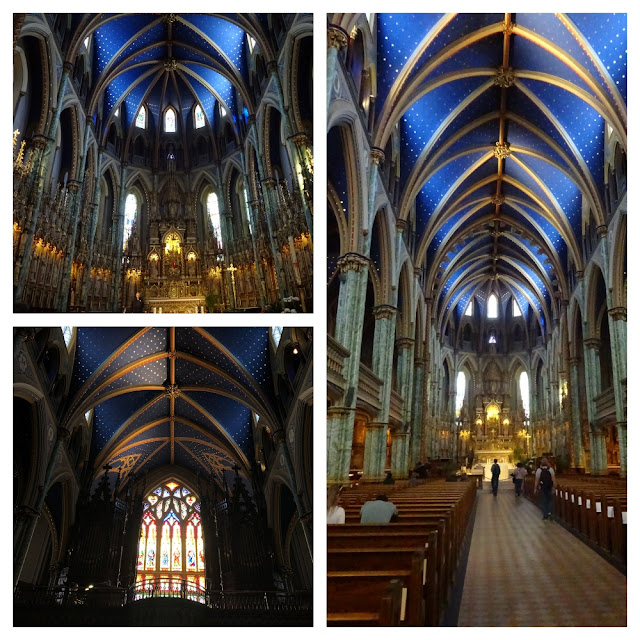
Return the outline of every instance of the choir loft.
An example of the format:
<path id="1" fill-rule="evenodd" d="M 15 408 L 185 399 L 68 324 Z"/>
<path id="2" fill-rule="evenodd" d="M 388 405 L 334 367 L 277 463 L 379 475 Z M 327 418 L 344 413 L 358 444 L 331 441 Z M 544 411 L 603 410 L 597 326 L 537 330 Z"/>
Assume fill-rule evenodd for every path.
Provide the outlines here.
<path id="1" fill-rule="evenodd" d="M 170 625 L 311 625 L 312 551 L 312 346 L 310 329 L 276 327 L 243 329 L 151 328 L 16 328 L 14 338 L 14 625 Z"/>

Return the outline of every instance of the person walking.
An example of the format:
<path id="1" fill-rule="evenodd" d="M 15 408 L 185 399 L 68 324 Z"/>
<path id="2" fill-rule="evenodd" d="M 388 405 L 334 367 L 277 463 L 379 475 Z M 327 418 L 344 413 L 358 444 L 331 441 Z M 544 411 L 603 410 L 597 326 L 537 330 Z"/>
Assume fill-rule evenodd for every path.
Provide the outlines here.
<path id="1" fill-rule="evenodd" d="M 501 469 L 498 463 L 497 459 L 494 459 L 494 463 L 491 467 L 491 484 L 493 495 L 497 496 L 499 478 L 501 471 Z"/>
<path id="2" fill-rule="evenodd" d="M 534 491 L 534 496 L 540 489 L 541 499 L 541 507 L 544 520 L 548 519 L 552 519 L 551 509 L 554 485 L 555 483 L 555 473 L 553 468 L 549 464 L 547 459 L 543 457 L 540 462 L 540 466 L 536 471 Z"/>
<path id="3" fill-rule="evenodd" d="M 516 498 L 522 496 L 522 488 L 524 479 L 528 474 L 527 470 L 522 463 L 523 462 L 518 462 L 514 471 L 512 475 L 513 475 L 515 487 L 515 494 Z"/>

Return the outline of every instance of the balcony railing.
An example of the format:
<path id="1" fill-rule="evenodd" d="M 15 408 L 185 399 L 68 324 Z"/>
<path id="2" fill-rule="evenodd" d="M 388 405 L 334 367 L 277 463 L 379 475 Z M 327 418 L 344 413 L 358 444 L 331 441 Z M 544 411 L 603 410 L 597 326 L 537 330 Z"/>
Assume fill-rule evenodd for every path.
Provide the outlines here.
<path id="1" fill-rule="evenodd" d="M 219 591 L 203 589 L 189 581 L 158 578 L 133 585 L 129 589 L 113 587 L 100 587 L 84 590 L 64 585 L 53 587 L 40 586 L 16 587 L 14 594 L 14 605 L 32 608 L 53 607 L 70 607 L 99 608 L 122 607 L 131 602 L 153 598 L 174 598 L 188 600 L 204 605 L 211 609 L 220 611 L 281 612 L 312 612 L 312 594 L 308 592 L 287 593 L 275 591 Z"/>

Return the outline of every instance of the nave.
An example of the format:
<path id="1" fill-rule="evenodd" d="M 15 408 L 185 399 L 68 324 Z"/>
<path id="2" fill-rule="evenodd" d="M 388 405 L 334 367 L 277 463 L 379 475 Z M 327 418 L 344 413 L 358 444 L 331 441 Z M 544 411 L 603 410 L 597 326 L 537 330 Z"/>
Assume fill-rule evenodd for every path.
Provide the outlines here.
<path id="1" fill-rule="evenodd" d="M 539 509 L 525 498 L 515 499 L 512 482 L 501 481 L 497 497 L 493 497 L 490 491 L 478 491 L 475 518 L 457 626 L 549 626 L 626 626 L 626 577 L 557 522 L 542 520 Z"/>

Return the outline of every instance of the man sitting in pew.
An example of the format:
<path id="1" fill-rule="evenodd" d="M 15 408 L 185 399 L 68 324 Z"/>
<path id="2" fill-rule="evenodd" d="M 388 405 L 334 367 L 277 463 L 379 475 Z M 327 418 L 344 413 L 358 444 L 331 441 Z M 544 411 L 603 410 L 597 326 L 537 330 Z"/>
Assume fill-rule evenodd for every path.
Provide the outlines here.
<path id="1" fill-rule="evenodd" d="M 398 511 L 395 505 L 389 501 L 385 494 L 379 494 L 376 499 L 365 502 L 362 506 L 360 511 L 361 519 L 361 524 L 386 524 L 397 521 Z"/>

